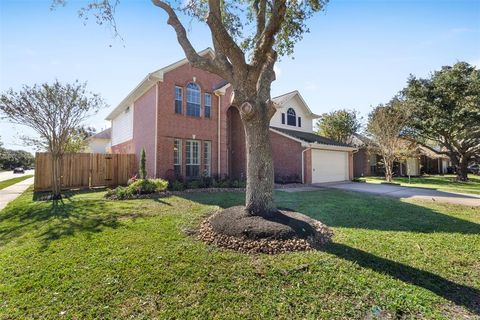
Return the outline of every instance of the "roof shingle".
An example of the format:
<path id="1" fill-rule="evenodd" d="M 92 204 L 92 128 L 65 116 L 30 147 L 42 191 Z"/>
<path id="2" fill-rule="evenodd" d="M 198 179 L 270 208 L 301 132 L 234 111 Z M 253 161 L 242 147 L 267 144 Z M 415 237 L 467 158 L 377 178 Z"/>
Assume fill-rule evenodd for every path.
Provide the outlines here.
<path id="1" fill-rule="evenodd" d="M 345 147 L 351 147 L 350 145 L 343 143 L 324 137 L 318 135 L 313 133 L 297 131 L 296 130 L 292 130 L 276 127 L 270 127 L 275 130 L 276 130 L 293 137 L 309 143 L 319 143 L 319 144 L 336 146 Z"/>

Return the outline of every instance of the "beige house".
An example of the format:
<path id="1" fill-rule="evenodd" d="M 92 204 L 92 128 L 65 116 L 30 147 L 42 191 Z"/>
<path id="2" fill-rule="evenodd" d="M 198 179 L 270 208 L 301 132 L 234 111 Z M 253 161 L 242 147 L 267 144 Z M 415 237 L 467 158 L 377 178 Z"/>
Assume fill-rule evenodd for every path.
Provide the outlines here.
<path id="1" fill-rule="evenodd" d="M 108 128 L 94 135 L 87 138 L 86 141 L 86 145 L 84 149 L 84 152 L 93 153 L 111 153 L 111 128 Z"/>

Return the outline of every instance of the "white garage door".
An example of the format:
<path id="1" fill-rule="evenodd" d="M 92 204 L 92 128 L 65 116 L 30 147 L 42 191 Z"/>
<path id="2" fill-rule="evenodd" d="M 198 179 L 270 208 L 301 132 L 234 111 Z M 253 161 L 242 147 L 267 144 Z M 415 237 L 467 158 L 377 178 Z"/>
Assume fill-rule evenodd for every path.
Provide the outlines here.
<path id="1" fill-rule="evenodd" d="M 312 150 L 312 183 L 320 183 L 329 182 L 344 181 L 349 179 L 348 160 L 348 152 L 331 151 L 321 150 Z"/>

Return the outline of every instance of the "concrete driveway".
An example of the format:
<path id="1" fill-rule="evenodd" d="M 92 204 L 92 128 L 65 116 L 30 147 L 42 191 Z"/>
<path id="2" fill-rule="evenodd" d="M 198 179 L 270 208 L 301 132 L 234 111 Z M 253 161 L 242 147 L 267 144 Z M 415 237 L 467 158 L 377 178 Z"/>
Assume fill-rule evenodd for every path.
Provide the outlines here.
<path id="1" fill-rule="evenodd" d="M 359 192 L 367 193 L 398 198 L 407 198 L 423 200 L 427 200 L 445 203 L 456 204 L 471 206 L 480 206 L 480 195 L 455 193 L 424 188 L 410 187 L 406 187 L 391 185 L 351 182 L 346 182 L 335 183 L 315 184 L 311 185 L 316 188 L 327 188 Z"/>

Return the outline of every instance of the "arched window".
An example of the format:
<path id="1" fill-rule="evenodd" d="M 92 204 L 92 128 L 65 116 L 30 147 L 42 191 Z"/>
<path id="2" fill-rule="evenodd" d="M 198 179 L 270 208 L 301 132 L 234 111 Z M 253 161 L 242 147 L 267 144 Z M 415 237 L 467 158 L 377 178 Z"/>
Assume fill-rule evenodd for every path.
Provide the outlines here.
<path id="1" fill-rule="evenodd" d="M 289 108 L 287 112 L 287 124 L 292 126 L 296 126 L 296 114 L 293 108 Z"/>
<path id="2" fill-rule="evenodd" d="M 200 117 L 201 101 L 200 87 L 197 84 L 193 83 L 189 83 L 187 86 L 187 115 L 191 116 Z"/>

